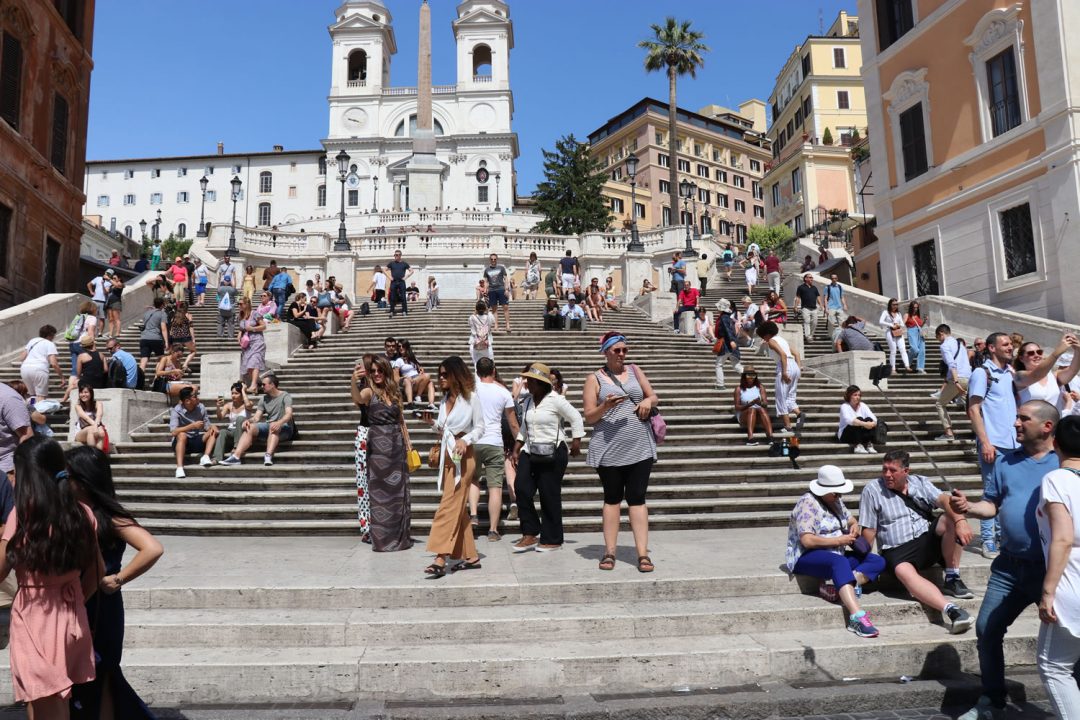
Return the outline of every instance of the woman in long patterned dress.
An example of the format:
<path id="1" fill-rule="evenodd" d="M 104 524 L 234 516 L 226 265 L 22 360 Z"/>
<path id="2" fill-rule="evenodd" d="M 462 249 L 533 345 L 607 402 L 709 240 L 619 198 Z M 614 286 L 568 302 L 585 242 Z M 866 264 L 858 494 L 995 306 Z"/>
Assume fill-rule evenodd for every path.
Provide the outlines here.
<path id="1" fill-rule="evenodd" d="M 239 341 L 242 349 L 240 367 L 241 377 L 245 379 L 250 371 L 251 379 L 247 389 L 249 393 L 254 394 L 258 392 L 259 374 L 265 370 L 265 362 L 266 346 L 263 334 L 267 327 L 263 318 L 258 315 L 253 315 L 251 301 L 245 298 L 240 301 Z M 245 347 L 245 337 L 247 338 Z"/>
<path id="2" fill-rule="evenodd" d="M 354 370 L 351 392 L 353 401 L 362 411 L 361 426 L 358 430 L 357 471 L 359 512 L 362 531 L 369 535 L 374 551 L 383 553 L 411 548 L 411 500 L 406 459 L 406 443 L 401 401 L 389 364 L 385 357 L 366 354 L 361 365 Z M 366 449 L 359 440 L 361 429 L 366 429 Z M 365 519 L 363 499 L 366 495 L 369 515 Z M 362 488 L 362 475 L 366 475 L 367 489 Z"/>

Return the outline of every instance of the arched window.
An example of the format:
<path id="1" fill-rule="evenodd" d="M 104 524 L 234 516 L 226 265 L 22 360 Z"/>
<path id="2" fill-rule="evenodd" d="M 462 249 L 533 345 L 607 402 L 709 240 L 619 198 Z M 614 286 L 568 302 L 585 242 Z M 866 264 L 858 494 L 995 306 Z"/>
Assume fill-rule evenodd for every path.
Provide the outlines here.
<path id="1" fill-rule="evenodd" d="M 270 193 L 272 190 L 272 173 L 268 171 L 264 171 L 260 173 L 259 180 L 259 193 Z"/>
<path id="2" fill-rule="evenodd" d="M 271 204 L 266 202 L 258 204 L 258 226 L 269 226 L 271 223 Z"/>
<path id="3" fill-rule="evenodd" d="M 490 79 L 492 75 L 492 52 L 489 46 L 482 44 L 474 47 L 472 52 L 473 62 L 473 72 L 474 78 L 481 78 Z"/>
<path id="4" fill-rule="evenodd" d="M 326 207 L 326 185 L 319 185 L 317 189 L 317 207 Z"/>
<path id="5" fill-rule="evenodd" d="M 414 114 L 409 117 L 409 132 L 408 137 L 412 137 L 417 125 L 417 116 Z M 438 120 L 433 118 L 433 127 L 435 136 L 441 136 L 445 134 L 442 125 Z M 405 136 L 405 122 L 403 121 L 398 124 L 394 134 L 397 138 Z"/>
<path id="6" fill-rule="evenodd" d="M 132 225 L 126 225 L 124 230 L 124 234 L 128 239 L 132 239 L 133 229 Z"/>
<path id="7" fill-rule="evenodd" d="M 178 223 L 177 234 L 179 238 L 186 238 L 186 223 Z"/>
<path id="8" fill-rule="evenodd" d="M 354 83 L 361 85 L 366 82 L 368 58 L 365 50 L 358 49 L 351 52 L 348 58 L 348 69 L 347 80 L 350 85 Z"/>
<path id="9" fill-rule="evenodd" d="M 325 176 L 327 173 L 327 160 L 326 156 L 320 156 L 318 160 L 318 174 L 321 176 Z"/>

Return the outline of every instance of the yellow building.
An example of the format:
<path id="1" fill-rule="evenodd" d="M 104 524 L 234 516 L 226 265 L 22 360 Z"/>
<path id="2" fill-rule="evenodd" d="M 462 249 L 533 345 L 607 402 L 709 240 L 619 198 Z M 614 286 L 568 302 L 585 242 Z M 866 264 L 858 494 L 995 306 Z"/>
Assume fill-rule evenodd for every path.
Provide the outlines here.
<path id="1" fill-rule="evenodd" d="M 857 212 L 850 148 L 866 130 L 866 108 L 860 68 L 862 63 L 858 18 L 841 12 L 824 36 L 810 36 L 792 52 L 780 72 L 769 100 L 771 120 L 768 136 L 772 143 L 773 156 L 764 180 L 767 204 L 767 220 L 770 225 L 787 224 L 798 237 L 823 226 L 828 220 L 830 211 Z"/>
<path id="2" fill-rule="evenodd" d="M 743 242 L 749 225 L 765 223 L 764 196 L 761 181 L 770 154 L 764 134 L 765 116 L 764 104 L 759 100 L 748 100 L 736 111 L 714 105 L 707 106 L 698 113 L 677 109 L 679 151 L 677 159 L 680 183 L 684 178 L 696 184 L 693 202 L 678 210 L 673 223 L 669 200 L 668 104 L 651 98 L 646 98 L 612 118 L 589 135 L 590 151 L 605 167 L 609 178 L 602 192 L 612 208 L 614 230 L 630 228 L 631 187 L 625 159 L 632 153 L 639 159 L 634 196 L 639 230 L 676 224 L 696 225 L 702 234 L 717 232 Z"/>
<path id="3" fill-rule="evenodd" d="M 1071 0 L 859 0 L 859 8 L 867 26 L 862 38 L 871 148 L 877 174 L 875 206 L 883 292 L 900 298 L 928 294 L 947 294 L 1016 311 L 1072 321 L 1080 318 L 1080 285 L 1065 282 L 1064 268 L 1080 265 L 1080 245 L 1074 241 L 1080 216 L 1080 129 L 1075 108 L 1080 104 L 1080 57 L 1074 39 L 1080 36 L 1080 3 Z"/>

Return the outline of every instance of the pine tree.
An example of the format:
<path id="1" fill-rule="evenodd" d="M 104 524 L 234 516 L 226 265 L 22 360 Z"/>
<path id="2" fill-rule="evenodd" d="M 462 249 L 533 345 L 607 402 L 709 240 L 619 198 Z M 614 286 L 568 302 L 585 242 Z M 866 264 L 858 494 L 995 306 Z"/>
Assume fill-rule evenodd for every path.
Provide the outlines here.
<path id="1" fill-rule="evenodd" d="M 833 143 L 833 137 L 829 128 L 826 127 L 823 134 L 822 139 L 822 143 L 827 146 L 831 146 Z"/>
<path id="2" fill-rule="evenodd" d="M 536 232 L 550 233 L 564 235 L 576 235 L 591 231 L 603 231 L 608 229 L 611 221 L 611 211 L 601 191 L 607 178 L 600 162 L 592 158 L 587 145 L 579 142 L 571 134 L 556 141 L 554 151 L 543 150 L 545 180 L 538 184 L 535 195 L 537 211 L 546 217 L 535 228 Z"/>

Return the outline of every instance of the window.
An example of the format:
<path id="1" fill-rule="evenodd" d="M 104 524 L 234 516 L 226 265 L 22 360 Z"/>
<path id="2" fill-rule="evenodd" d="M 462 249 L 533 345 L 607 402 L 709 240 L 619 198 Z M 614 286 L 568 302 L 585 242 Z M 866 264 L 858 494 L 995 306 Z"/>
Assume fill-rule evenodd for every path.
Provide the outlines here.
<path id="1" fill-rule="evenodd" d="M 660 132 L 655 132 L 655 144 L 660 145 L 664 144 L 663 138 L 663 134 Z"/>
<path id="2" fill-rule="evenodd" d="M 714 149 L 712 153 L 712 158 L 714 162 L 722 162 L 722 156 L 720 150 Z"/>
<path id="3" fill-rule="evenodd" d="M 132 239 L 133 233 L 133 227 L 130 225 L 126 225 L 124 229 L 124 234 L 128 239 Z"/>
<path id="4" fill-rule="evenodd" d="M 732 183 L 735 187 L 740 188 L 745 188 L 745 177 L 737 174 L 732 174 Z"/>
<path id="5" fill-rule="evenodd" d="M 151 178 L 159 178 L 161 173 L 161 171 L 159 168 L 155 168 L 151 170 Z"/>
<path id="6" fill-rule="evenodd" d="M 677 162 L 678 171 L 687 173 L 691 172 L 691 168 L 690 163 L 688 160 L 679 159 Z"/>
<path id="7" fill-rule="evenodd" d="M 1006 277 L 1010 279 L 1036 272 L 1037 268 L 1035 247 L 1030 207 L 1029 202 L 998 212 L 1005 265 Z"/>
<path id="8" fill-rule="evenodd" d="M 716 181 L 726 183 L 728 182 L 728 176 L 727 171 L 718 169 L 715 171 Z"/>
<path id="9" fill-rule="evenodd" d="M 186 238 L 186 223 L 179 223 L 177 229 L 177 236 L 180 238 Z"/>
<path id="10" fill-rule="evenodd" d="M 833 49 L 833 58 L 834 68 L 846 68 L 846 61 L 845 48 L 839 47 Z"/>
<path id="11" fill-rule="evenodd" d="M 289 186 L 288 189 L 287 197 L 294 200 L 297 196 L 297 186 Z"/>
<path id="12" fill-rule="evenodd" d="M 239 165 L 233 165 L 231 169 L 231 174 L 236 175 L 238 175 L 241 171 L 241 166 Z"/>
<path id="13" fill-rule="evenodd" d="M 43 278 L 43 285 L 42 289 L 45 294 L 57 292 L 61 244 L 51 236 L 47 236 L 46 241 L 45 256 Z"/>
<path id="14" fill-rule="evenodd" d="M 913 0 L 876 0 L 876 15 L 878 31 L 879 52 L 883 51 L 914 27 Z"/>
<path id="15" fill-rule="evenodd" d="M 268 171 L 262 171 L 259 176 L 259 193 L 268 193 L 272 192 L 272 173 Z"/>
<path id="16" fill-rule="evenodd" d="M 482 203 L 489 203 L 489 195 L 488 186 L 484 185 L 479 185 L 477 188 L 477 202 Z"/>
<path id="17" fill-rule="evenodd" d="M 187 174 L 187 169 L 186 167 L 182 167 L 177 169 L 177 176 L 180 177 L 185 177 Z"/>
<path id="18" fill-rule="evenodd" d="M 764 206 L 754 205 L 753 208 L 753 216 L 756 218 L 765 218 L 765 210 Z"/>
<path id="19" fill-rule="evenodd" d="M 267 226 L 271 225 L 271 204 L 267 202 L 263 202 L 258 204 L 258 225 L 263 226 Z"/>
<path id="20" fill-rule="evenodd" d="M 752 158 L 749 162 L 750 169 L 752 172 L 756 172 L 761 173 L 761 162 Z"/>
<path id="21" fill-rule="evenodd" d="M 208 167 L 207 165 L 204 171 L 205 175 L 210 176 L 214 174 L 215 167 L 213 165 L 209 165 Z"/>
<path id="22" fill-rule="evenodd" d="M 123 204 L 126 206 L 131 206 L 135 205 L 136 201 L 136 196 L 133 194 L 125 194 Z"/>
<path id="23" fill-rule="evenodd" d="M 703 157 L 704 153 L 704 149 L 702 145 L 695 143 L 694 146 L 694 155 L 697 157 Z"/>
<path id="24" fill-rule="evenodd" d="M 417 117 L 415 113 L 409 116 L 409 124 L 408 137 L 414 136 L 417 126 Z M 406 132 L 405 121 L 403 120 L 397 124 L 395 131 L 394 136 L 399 137 L 406 137 Z M 432 120 L 434 135 L 441 136 L 445 134 L 443 127 L 437 118 Z"/>
<path id="25" fill-rule="evenodd" d="M 796 235 L 801 235 L 804 230 L 804 221 L 801 214 L 794 217 L 794 225 L 793 230 Z"/>
<path id="26" fill-rule="evenodd" d="M 623 175 L 623 170 L 621 166 L 614 168 L 611 172 L 611 180 L 616 182 L 621 180 Z"/>
<path id="27" fill-rule="evenodd" d="M 618 198 L 610 198 L 610 206 L 612 211 L 617 214 L 622 214 L 624 211 L 624 203 L 622 199 Z"/>
<path id="28" fill-rule="evenodd" d="M 162 193 L 158 192 L 156 193 L 152 193 L 150 197 L 150 204 L 154 205 L 158 205 L 162 204 Z"/>
<path id="29" fill-rule="evenodd" d="M 801 65 L 802 69 L 802 74 L 804 78 L 810 75 L 812 70 L 811 55 L 812 54 L 808 53 L 802 57 Z"/>
<path id="30" fill-rule="evenodd" d="M 801 168 L 794 168 L 791 173 L 791 183 L 792 193 L 795 194 L 801 192 L 802 188 Z"/>
<path id="31" fill-rule="evenodd" d="M 707 180 L 710 176 L 710 173 L 708 165 L 698 164 L 696 167 L 697 176 L 706 178 Z"/>
<path id="32" fill-rule="evenodd" d="M 208 190 L 206 193 L 206 202 L 216 202 L 216 190 Z"/>
<path id="33" fill-rule="evenodd" d="M 671 211 L 669 207 L 662 207 L 662 224 L 665 226 L 670 226 L 671 222 Z"/>
<path id="34" fill-rule="evenodd" d="M 781 203 L 780 187 L 779 182 L 771 186 L 772 203 L 773 207 L 778 207 Z"/>
<path id="35" fill-rule="evenodd" d="M 326 207 L 326 185 L 319 185 L 317 189 L 317 207 Z"/>
<path id="36" fill-rule="evenodd" d="M 358 190 L 349 190 L 348 192 L 347 203 L 349 207 L 357 207 L 359 204 Z"/>
<path id="37" fill-rule="evenodd" d="M 910 180 L 928 171 L 928 162 L 926 146 L 922 103 L 918 104 L 902 112 L 899 116 L 902 157 L 905 179 Z"/>
<path id="38" fill-rule="evenodd" d="M 754 199 L 759 200 L 763 200 L 763 191 L 761 186 L 758 181 L 752 181 L 752 195 Z"/>
<path id="39" fill-rule="evenodd" d="M 635 203 L 635 217 L 639 219 L 645 219 L 645 205 L 642 203 Z"/>
<path id="40" fill-rule="evenodd" d="M 794 117 L 794 123 L 797 128 L 801 128 L 803 124 L 803 116 L 802 112 L 801 107 L 796 109 Z"/>
<path id="41" fill-rule="evenodd" d="M 326 156 L 319 156 L 318 161 L 318 174 L 321 176 L 325 176 L 327 173 L 327 160 Z"/>
<path id="42" fill-rule="evenodd" d="M 1010 47 L 986 62 L 987 79 L 989 94 L 989 107 L 992 135 L 996 137 L 1021 124 L 1020 98 L 1018 88 L 1014 48 Z"/>
<path id="43" fill-rule="evenodd" d="M 700 232 L 703 234 L 712 234 L 712 218 L 707 215 L 702 215 L 700 218 Z"/>
<path id="44" fill-rule="evenodd" d="M 849 93 L 848 91 L 837 91 L 837 105 L 839 109 L 850 109 Z"/>
<path id="45" fill-rule="evenodd" d="M 659 192 L 662 194 L 670 194 L 670 182 L 667 180 L 659 180 Z"/>
<path id="46" fill-rule="evenodd" d="M 699 188 L 698 191 L 698 201 L 706 205 L 710 204 L 711 200 L 711 192 L 705 189 Z"/>
<path id="47" fill-rule="evenodd" d="M 670 168 L 670 157 L 666 154 L 658 154 L 658 163 L 661 167 Z"/>
<path id="48" fill-rule="evenodd" d="M 297 165 L 296 161 L 291 161 L 290 164 L 290 170 L 291 172 L 295 172 Z"/>
<path id="49" fill-rule="evenodd" d="M 100 207 L 109 207 L 109 195 L 99 195 L 97 199 L 97 205 Z"/>
<path id="50" fill-rule="evenodd" d="M 912 246 L 916 289 L 917 296 L 934 295 L 940 294 L 938 279 L 937 261 L 934 240 L 929 240 Z"/>
<path id="51" fill-rule="evenodd" d="M 12 209 L 0 203 L 0 276 L 8 277 L 8 261 L 13 213 Z"/>
<path id="52" fill-rule="evenodd" d="M 717 193 L 717 206 L 721 208 L 725 209 L 729 208 L 729 199 L 727 194 L 721 193 Z"/>
<path id="53" fill-rule="evenodd" d="M 132 179 L 134 175 L 134 171 L 130 169 L 128 169 L 124 171 L 124 179 Z"/>
<path id="54" fill-rule="evenodd" d="M 736 199 L 734 202 L 734 208 L 735 212 L 742 213 L 746 213 L 746 206 L 743 200 Z"/>
<path id="55" fill-rule="evenodd" d="M 177 194 L 177 203 L 189 203 L 189 193 L 186 191 L 179 191 Z"/>
<path id="56" fill-rule="evenodd" d="M 104 181 L 108 179 L 108 171 L 104 169 L 101 173 L 101 177 Z"/>
<path id="57" fill-rule="evenodd" d="M 803 116 L 809 121 L 811 115 L 812 109 L 812 103 L 811 96 L 807 96 L 802 102 Z"/>
<path id="58" fill-rule="evenodd" d="M 740 224 L 735 225 L 736 233 L 736 238 L 737 242 L 741 243 L 745 243 L 747 240 L 747 226 Z"/>
<path id="59" fill-rule="evenodd" d="M 20 40 L 5 32 L 2 36 L 2 48 L 0 48 L 0 116 L 13 128 L 18 130 L 20 125 L 21 105 L 21 90 L 23 54 Z"/>

